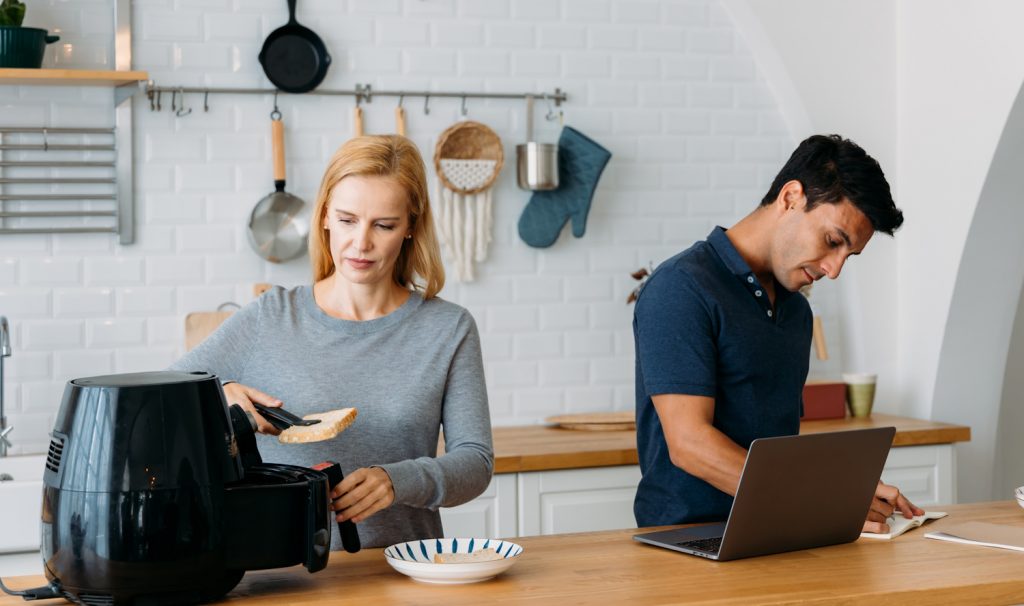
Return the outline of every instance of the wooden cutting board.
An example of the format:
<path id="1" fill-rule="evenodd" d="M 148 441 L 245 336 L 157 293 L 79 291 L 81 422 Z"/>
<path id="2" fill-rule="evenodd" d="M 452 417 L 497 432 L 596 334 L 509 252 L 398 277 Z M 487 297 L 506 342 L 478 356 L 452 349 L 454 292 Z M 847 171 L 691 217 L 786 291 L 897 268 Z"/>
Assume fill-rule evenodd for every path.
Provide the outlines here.
<path id="1" fill-rule="evenodd" d="M 593 431 L 610 431 L 635 430 L 635 413 L 631 411 L 622 411 L 618 412 L 584 413 L 550 416 L 545 421 L 566 429 Z"/>
<path id="2" fill-rule="evenodd" d="M 188 314 L 185 319 L 185 343 L 186 351 L 191 350 L 200 343 L 220 326 L 235 310 L 227 310 L 225 311 L 203 312 L 193 312 Z"/>
<path id="3" fill-rule="evenodd" d="M 192 312 L 187 315 L 185 321 L 185 341 L 186 351 L 193 349 L 220 326 L 235 310 L 230 310 L 207 312 Z M 272 287 L 270 283 L 257 283 L 253 285 L 253 298 L 260 296 Z M 233 302 L 230 306 L 237 307 Z M 225 304 L 220 307 L 229 306 Z"/>

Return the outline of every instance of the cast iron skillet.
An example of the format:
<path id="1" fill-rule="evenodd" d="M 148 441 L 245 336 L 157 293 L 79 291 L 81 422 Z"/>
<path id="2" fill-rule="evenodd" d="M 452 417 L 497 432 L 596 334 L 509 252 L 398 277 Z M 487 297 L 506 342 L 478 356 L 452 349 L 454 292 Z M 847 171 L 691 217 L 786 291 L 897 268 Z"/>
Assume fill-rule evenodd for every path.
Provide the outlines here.
<path id="1" fill-rule="evenodd" d="M 296 0 L 287 0 L 289 11 L 289 20 L 287 24 L 273 31 L 266 40 L 259 55 L 259 60 L 269 80 L 280 90 L 291 93 L 304 93 L 312 90 L 320 84 L 326 75 L 331 59 L 321 38 L 311 30 L 299 24 L 295 18 Z"/>

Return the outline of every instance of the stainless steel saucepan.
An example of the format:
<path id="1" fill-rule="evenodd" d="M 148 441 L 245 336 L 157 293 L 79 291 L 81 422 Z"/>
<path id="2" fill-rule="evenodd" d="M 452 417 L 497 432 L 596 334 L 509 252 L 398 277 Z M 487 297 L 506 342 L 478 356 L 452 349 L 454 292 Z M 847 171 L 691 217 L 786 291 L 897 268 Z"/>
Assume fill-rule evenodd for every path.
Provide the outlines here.
<path id="1" fill-rule="evenodd" d="M 301 256 L 307 249 L 311 209 L 303 200 L 285 191 L 285 182 L 286 176 L 285 165 L 283 125 L 280 112 L 276 110 L 272 114 L 272 131 L 273 163 L 275 191 L 262 198 L 256 205 L 251 214 L 248 227 L 248 238 L 254 250 L 262 257 L 274 263 L 284 262 Z"/>

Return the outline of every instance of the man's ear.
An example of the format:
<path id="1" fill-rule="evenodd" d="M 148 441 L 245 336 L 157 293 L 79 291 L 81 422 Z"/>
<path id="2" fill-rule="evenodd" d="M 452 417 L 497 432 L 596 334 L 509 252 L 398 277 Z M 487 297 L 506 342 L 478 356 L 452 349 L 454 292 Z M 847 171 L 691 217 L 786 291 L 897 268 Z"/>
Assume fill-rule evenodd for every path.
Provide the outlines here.
<path id="1" fill-rule="evenodd" d="M 806 205 L 806 197 L 801 183 L 796 180 L 791 180 L 784 184 L 780 191 L 778 200 L 781 204 L 782 210 L 788 210 L 800 208 Z"/>

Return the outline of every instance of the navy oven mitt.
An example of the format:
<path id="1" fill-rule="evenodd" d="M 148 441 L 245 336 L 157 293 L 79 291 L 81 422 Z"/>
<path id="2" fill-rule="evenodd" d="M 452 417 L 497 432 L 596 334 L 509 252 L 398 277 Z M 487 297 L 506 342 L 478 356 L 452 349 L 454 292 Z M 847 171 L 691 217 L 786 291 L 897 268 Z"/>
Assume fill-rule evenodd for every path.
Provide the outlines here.
<path id="1" fill-rule="evenodd" d="M 559 188 L 549 191 L 538 191 L 533 193 L 519 220 L 518 227 L 520 238 L 531 247 L 546 248 L 554 244 L 566 222 L 571 218 L 573 235 L 578 238 L 584 236 L 587 217 L 595 189 L 602 172 L 611 157 L 611 153 L 599 144 L 571 127 L 567 126 L 562 129 L 558 145 L 559 177 Z"/>

